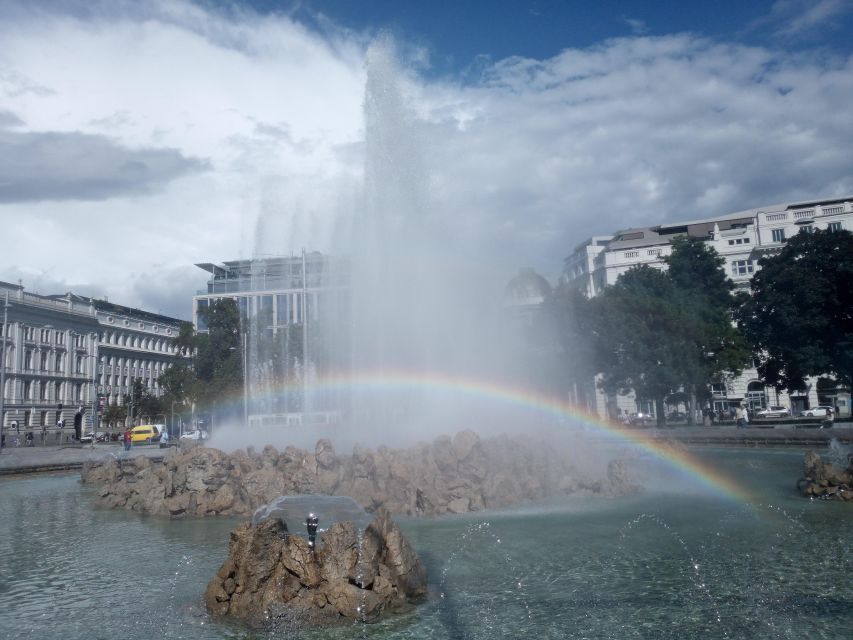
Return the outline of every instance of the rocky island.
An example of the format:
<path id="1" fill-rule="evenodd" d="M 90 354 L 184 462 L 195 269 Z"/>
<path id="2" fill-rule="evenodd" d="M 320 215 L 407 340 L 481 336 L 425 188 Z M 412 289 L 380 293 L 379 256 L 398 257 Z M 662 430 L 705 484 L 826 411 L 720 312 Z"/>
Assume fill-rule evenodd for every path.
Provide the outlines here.
<path id="1" fill-rule="evenodd" d="M 426 571 L 418 556 L 385 509 L 380 511 L 362 533 L 354 522 L 335 522 L 321 535 L 317 549 L 305 538 L 289 530 L 289 524 L 278 518 L 269 518 L 255 524 L 247 522 L 238 526 L 231 534 L 228 558 L 208 585 L 204 597 L 207 610 L 215 617 L 228 618 L 253 627 L 277 626 L 283 623 L 297 627 L 322 625 L 356 621 L 373 622 L 388 613 L 405 611 L 426 596 Z"/>
<path id="2" fill-rule="evenodd" d="M 798 482 L 798 487 L 804 495 L 813 498 L 839 500 L 853 502 L 853 457 L 848 457 L 848 465 L 846 469 L 841 469 L 830 463 L 824 463 L 816 452 L 810 451 L 805 454 L 803 473 L 803 478 Z"/>
<path id="3" fill-rule="evenodd" d="M 82 481 L 95 487 L 99 505 L 173 517 L 227 515 L 247 515 L 281 495 L 307 494 L 349 496 L 370 513 L 383 508 L 392 513 L 413 516 L 434 516 L 510 506 L 560 495 L 577 494 L 620 495 L 636 491 L 621 460 L 611 460 L 596 474 L 582 473 L 552 446 L 534 444 L 529 438 L 496 437 L 483 439 L 469 430 L 404 449 L 354 447 L 351 455 L 338 455 L 328 439 L 319 439 L 313 452 L 289 446 L 280 452 L 269 444 L 259 453 L 250 448 L 229 454 L 205 446 L 172 452 L 158 465 L 143 457 L 130 460 L 113 459 L 84 465 Z"/>

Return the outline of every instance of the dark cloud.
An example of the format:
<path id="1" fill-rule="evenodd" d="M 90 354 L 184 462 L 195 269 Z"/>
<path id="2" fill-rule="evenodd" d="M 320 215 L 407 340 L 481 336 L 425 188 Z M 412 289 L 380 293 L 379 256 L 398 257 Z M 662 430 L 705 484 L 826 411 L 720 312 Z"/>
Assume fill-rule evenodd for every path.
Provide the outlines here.
<path id="1" fill-rule="evenodd" d="M 0 110 L 0 129 L 18 126 L 25 123 L 15 114 L 10 111 L 6 110 Z"/>
<path id="2" fill-rule="evenodd" d="M 156 264 L 150 272 L 141 273 L 135 277 L 128 293 L 134 304 L 149 311 L 189 321 L 192 317 L 192 297 L 197 291 L 205 288 L 209 274 L 192 265 L 188 264 L 180 267 L 165 267 Z"/>
<path id="3" fill-rule="evenodd" d="M 179 150 L 168 148 L 147 148 L 131 149 L 108 137 L 77 132 L 32 132 L 26 133 L 0 131 L 0 203 L 27 202 L 50 200 L 101 200 L 118 196 L 149 193 L 157 191 L 171 181 L 185 175 L 210 169 L 206 161 L 182 155 Z"/>

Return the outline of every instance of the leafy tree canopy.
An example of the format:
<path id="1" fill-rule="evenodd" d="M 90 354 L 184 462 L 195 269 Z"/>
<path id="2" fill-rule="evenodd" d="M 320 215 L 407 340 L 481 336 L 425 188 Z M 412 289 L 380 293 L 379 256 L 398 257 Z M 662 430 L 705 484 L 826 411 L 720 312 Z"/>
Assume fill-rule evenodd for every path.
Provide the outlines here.
<path id="1" fill-rule="evenodd" d="M 795 390 L 805 388 L 805 377 L 832 373 L 849 385 L 853 380 L 853 234 L 847 231 L 830 231 L 816 230 L 812 233 L 800 233 L 791 238 L 779 254 L 759 260 L 760 270 L 751 278 L 752 296 L 743 298 L 737 320 L 747 337 L 759 351 L 759 373 L 765 381 L 779 389 Z"/>

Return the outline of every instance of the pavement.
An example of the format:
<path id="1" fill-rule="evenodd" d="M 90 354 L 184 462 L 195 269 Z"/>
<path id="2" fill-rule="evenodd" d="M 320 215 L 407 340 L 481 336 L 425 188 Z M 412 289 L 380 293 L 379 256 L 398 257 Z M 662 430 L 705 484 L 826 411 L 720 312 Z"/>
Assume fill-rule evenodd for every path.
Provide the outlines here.
<path id="1" fill-rule="evenodd" d="M 145 456 L 155 460 L 161 460 L 172 447 L 160 449 L 158 444 L 133 446 L 130 451 L 125 452 L 121 443 L 96 443 L 93 448 L 91 444 L 72 444 L 55 446 L 19 447 L 3 448 L 0 452 L 0 475 L 79 469 L 85 461 L 101 460 L 110 457 L 126 459 L 141 456 Z"/>

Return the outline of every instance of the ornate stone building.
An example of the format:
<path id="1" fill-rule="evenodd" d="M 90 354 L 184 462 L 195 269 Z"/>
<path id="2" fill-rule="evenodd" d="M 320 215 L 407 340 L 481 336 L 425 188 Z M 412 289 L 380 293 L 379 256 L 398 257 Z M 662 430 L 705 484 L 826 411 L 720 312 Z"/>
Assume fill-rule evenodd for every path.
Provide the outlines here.
<path id="1" fill-rule="evenodd" d="M 122 403 L 134 380 L 140 380 L 156 396 L 162 392 L 157 378 L 179 357 L 172 343 L 182 321 L 174 318 L 71 294 L 45 296 L 27 292 L 22 286 L 0 282 L 0 312 L 6 311 L 6 322 L 0 326 L 5 359 L 2 363 L 4 376 L 2 423 L 6 434 L 24 435 L 29 431 L 50 443 L 92 428 L 92 415 L 97 413 L 98 395 L 102 395 L 105 404 Z"/>

